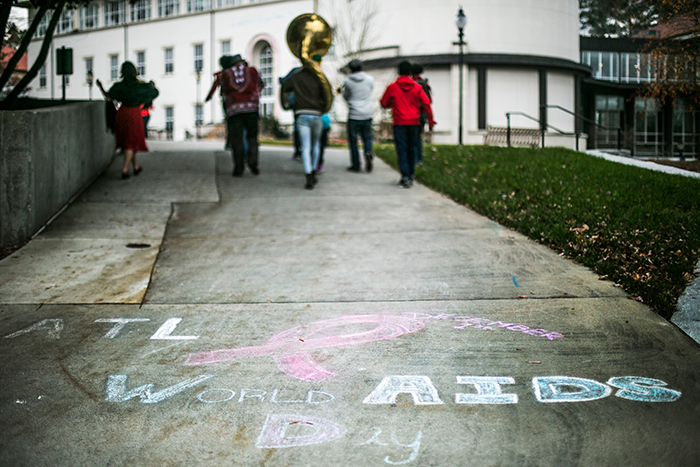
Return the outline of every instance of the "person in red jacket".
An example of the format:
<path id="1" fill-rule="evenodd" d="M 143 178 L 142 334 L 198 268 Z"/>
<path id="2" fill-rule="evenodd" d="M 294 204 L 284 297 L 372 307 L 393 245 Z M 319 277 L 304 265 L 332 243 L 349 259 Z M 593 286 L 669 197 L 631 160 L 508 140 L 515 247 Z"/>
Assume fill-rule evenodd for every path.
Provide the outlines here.
<path id="1" fill-rule="evenodd" d="M 413 182 L 415 169 L 415 162 L 420 143 L 421 113 L 426 115 L 429 127 L 432 131 L 435 124 L 429 99 L 420 85 L 411 79 L 411 65 L 409 61 L 404 61 L 399 64 L 399 78 L 388 86 L 380 101 L 381 106 L 392 110 L 394 141 L 399 166 L 401 173 L 400 187 L 410 188 Z"/>

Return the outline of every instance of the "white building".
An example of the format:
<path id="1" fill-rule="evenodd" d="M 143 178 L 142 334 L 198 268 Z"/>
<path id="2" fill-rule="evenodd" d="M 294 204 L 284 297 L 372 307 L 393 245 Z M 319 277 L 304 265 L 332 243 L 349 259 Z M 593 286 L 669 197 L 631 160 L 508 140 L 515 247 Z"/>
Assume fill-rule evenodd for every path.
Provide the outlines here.
<path id="1" fill-rule="evenodd" d="M 55 74 L 56 49 L 64 46 L 73 49 L 74 72 L 66 88 L 67 99 L 88 99 L 90 89 L 85 78 L 89 69 L 108 87 L 119 78 L 119 68 L 124 59 L 134 62 L 145 80 L 154 80 L 161 93 L 155 104 L 150 127 L 164 129 L 171 126 L 175 140 L 195 133 L 196 118 L 205 124 L 222 122 L 222 113 L 218 98 L 202 105 L 221 55 L 239 53 L 260 71 L 267 84 L 261 99 L 261 115 L 273 115 L 283 123 L 290 123 L 293 115 L 279 106 L 278 80 L 299 62 L 289 51 L 285 39 L 287 25 L 299 14 L 316 11 L 331 23 L 337 36 L 334 46 L 322 65 L 335 87 L 345 79 L 340 70 L 347 62 L 353 45 L 352 35 L 366 25 L 367 41 L 356 40 L 366 71 L 376 77 L 375 92 L 377 103 L 386 85 L 395 79 L 398 62 L 406 60 L 423 64 L 433 89 L 436 126 L 435 143 L 457 143 L 459 120 L 459 48 L 455 18 L 460 4 L 445 0 L 317 0 L 141 0 L 133 4 L 127 1 L 95 1 L 88 7 L 65 12 L 54 37 L 52 49 L 44 69 L 31 85 L 34 98 L 61 98 L 61 77 Z M 506 126 L 506 112 L 521 112 L 566 132 L 575 132 L 574 117 L 556 108 L 543 109 L 543 105 L 555 105 L 579 113 L 579 81 L 591 71 L 579 63 L 578 4 L 577 0 L 461 0 L 469 22 L 464 31 L 463 106 L 464 143 L 483 144 L 488 126 Z M 539 128 L 539 122 L 514 114 L 511 124 L 521 128 Z M 555 131 L 548 135 L 548 144 L 574 146 L 574 137 L 555 137 Z M 335 122 L 345 122 L 345 106 L 340 97 L 332 110 Z M 33 41 L 29 52 L 31 64 L 42 45 L 40 37 Z M 358 13 L 364 6 L 374 11 L 366 21 Z M 376 122 L 386 117 L 377 104 Z M 202 69 L 199 88 L 196 70 Z M 101 97 L 95 88 L 93 98 Z M 346 9 L 355 8 L 355 16 Z"/>

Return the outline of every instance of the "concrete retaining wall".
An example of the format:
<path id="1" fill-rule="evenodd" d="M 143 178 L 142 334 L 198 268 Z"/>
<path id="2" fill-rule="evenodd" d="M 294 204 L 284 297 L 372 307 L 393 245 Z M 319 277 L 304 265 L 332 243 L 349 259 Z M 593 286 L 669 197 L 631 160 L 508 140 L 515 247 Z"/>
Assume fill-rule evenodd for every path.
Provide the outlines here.
<path id="1" fill-rule="evenodd" d="M 114 152 L 114 136 L 105 130 L 104 101 L 70 103 L 62 106 L 42 109 L 0 112 L 0 247 L 18 245 L 27 241 L 58 212 L 82 189 L 110 163 Z"/>

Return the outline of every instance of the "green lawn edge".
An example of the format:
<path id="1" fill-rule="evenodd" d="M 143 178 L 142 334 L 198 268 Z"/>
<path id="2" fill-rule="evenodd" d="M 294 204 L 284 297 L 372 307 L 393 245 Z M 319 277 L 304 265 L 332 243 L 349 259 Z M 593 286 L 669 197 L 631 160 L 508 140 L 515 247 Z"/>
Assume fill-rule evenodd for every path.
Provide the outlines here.
<path id="1" fill-rule="evenodd" d="M 531 149 L 484 146 L 459 146 L 425 145 L 424 160 L 416 169 L 416 180 L 430 188 L 479 213 L 542 244 L 591 269 L 602 277 L 618 284 L 635 299 L 647 304 L 667 320 L 674 313 L 679 298 L 691 280 L 700 255 L 700 180 L 616 163 L 590 155 L 562 148 Z M 376 145 L 374 149 L 378 157 L 397 168 L 395 151 L 392 145 Z"/>

